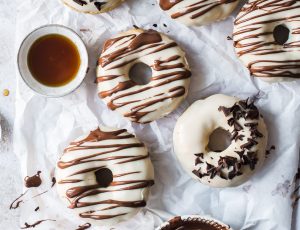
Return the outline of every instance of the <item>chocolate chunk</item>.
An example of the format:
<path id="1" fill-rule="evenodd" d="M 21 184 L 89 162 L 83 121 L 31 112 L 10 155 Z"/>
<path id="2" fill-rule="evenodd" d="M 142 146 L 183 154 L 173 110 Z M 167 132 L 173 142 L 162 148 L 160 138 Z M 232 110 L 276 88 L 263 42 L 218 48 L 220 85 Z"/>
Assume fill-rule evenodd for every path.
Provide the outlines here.
<path id="1" fill-rule="evenodd" d="M 198 154 L 194 154 L 194 155 L 203 159 L 204 155 L 203 153 L 196 153 Z"/>
<path id="2" fill-rule="evenodd" d="M 243 139 L 245 136 L 241 134 L 239 135 L 237 135 L 235 139 L 235 141 L 239 140 L 243 141 Z"/>
<path id="3" fill-rule="evenodd" d="M 82 6 L 85 5 L 87 5 L 87 2 L 82 0 L 73 0 L 74 2 Z"/>
<path id="4" fill-rule="evenodd" d="M 243 128 L 238 122 L 234 122 L 234 129 L 237 131 L 239 131 L 243 129 Z"/>
<path id="5" fill-rule="evenodd" d="M 235 140 L 238 135 L 238 132 L 234 130 L 233 133 L 230 138 L 231 140 Z"/>
<path id="6" fill-rule="evenodd" d="M 229 108 L 223 107 L 225 106 L 220 106 L 218 109 L 218 110 L 223 112 L 226 117 L 230 115 L 231 111 L 231 109 Z"/>
<path id="7" fill-rule="evenodd" d="M 260 118 L 259 117 L 259 113 L 257 109 L 255 110 L 251 110 L 247 112 L 246 113 L 245 119 L 247 120 L 250 119 L 252 120 Z"/>
<path id="8" fill-rule="evenodd" d="M 199 164 L 203 163 L 203 161 L 201 161 L 200 157 L 197 157 L 195 160 L 195 166 Z"/>
<path id="9" fill-rule="evenodd" d="M 106 4 L 106 2 L 95 2 L 94 4 L 96 8 L 100 11 L 102 10 L 102 6 Z"/>

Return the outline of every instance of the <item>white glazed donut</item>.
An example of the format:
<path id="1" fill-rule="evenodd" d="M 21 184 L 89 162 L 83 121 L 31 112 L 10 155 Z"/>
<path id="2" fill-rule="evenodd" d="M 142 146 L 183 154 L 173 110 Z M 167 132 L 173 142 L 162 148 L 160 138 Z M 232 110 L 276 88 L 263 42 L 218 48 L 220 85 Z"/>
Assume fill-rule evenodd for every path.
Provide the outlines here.
<path id="1" fill-rule="evenodd" d="M 56 170 L 57 188 L 60 196 L 70 208 L 77 212 L 81 218 L 83 218 L 90 223 L 98 225 L 114 225 L 122 221 L 127 220 L 135 215 L 141 208 L 145 206 L 150 186 L 154 184 L 153 180 L 154 176 L 153 167 L 146 148 L 143 143 L 137 140 L 134 135 L 128 133 L 125 129 L 118 130 L 101 127 L 97 129 L 71 143 L 65 150 L 60 160 L 58 161 Z"/>
<path id="2" fill-rule="evenodd" d="M 219 187 L 236 186 L 245 182 L 264 162 L 267 140 L 267 130 L 264 121 L 257 108 L 247 100 L 243 102 L 237 98 L 219 94 L 195 102 L 191 105 L 178 120 L 175 127 L 173 136 L 174 142 L 174 149 L 177 156 L 184 169 L 194 178 L 207 185 L 214 187 Z M 220 128 L 230 132 L 232 141 L 228 148 L 221 152 L 216 152 L 212 151 L 208 148 L 209 138 L 213 131 Z"/>
<path id="3" fill-rule="evenodd" d="M 168 114 L 177 108 L 187 95 L 191 74 L 184 53 L 178 45 L 168 37 L 153 30 L 132 29 L 109 40 L 104 45 L 103 50 L 98 62 L 97 75 L 98 89 L 99 95 L 105 102 L 110 109 L 117 111 L 132 121 L 140 123 L 147 123 L 160 118 Z M 147 65 L 151 68 L 152 74 L 150 82 L 145 85 L 139 85 L 129 78 L 129 70 L 137 63 L 143 63 Z"/>
<path id="4" fill-rule="evenodd" d="M 177 20 L 189 26 L 193 25 L 200 26 L 212 23 L 213 22 L 222 20 L 228 17 L 237 6 L 240 0 L 158 0 L 160 5 L 161 9 L 167 12 L 167 13 L 172 19 Z"/>
<path id="5" fill-rule="evenodd" d="M 249 70 L 252 75 L 256 76 L 268 81 L 276 81 L 285 80 L 288 78 L 300 78 L 300 1 L 286 0 L 271 1 L 267 0 L 250 0 L 241 10 L 234 23 L 234 30 L 233 37 L 235 49 L 237 54 L 241 60 Z"/>
<path id="6" fill-rule="evenodd" d="M 94 14 L 103 13 L 111 10 L 115 8 L 121 4 L 124 0 L 61 0 L 64 4 L 74 10 L 78 11 L 78 12 Z"/>
<path id="7" fill-rule="evenodd" d="M 191 215 L 187 215 L 185 216 L 177 216 L 173 218 L 167 222 L 164 223 L 159 227 L 155 230 L 233 230 L 230 226 L 223 223 L 215 219 L 208 216 Z"/>

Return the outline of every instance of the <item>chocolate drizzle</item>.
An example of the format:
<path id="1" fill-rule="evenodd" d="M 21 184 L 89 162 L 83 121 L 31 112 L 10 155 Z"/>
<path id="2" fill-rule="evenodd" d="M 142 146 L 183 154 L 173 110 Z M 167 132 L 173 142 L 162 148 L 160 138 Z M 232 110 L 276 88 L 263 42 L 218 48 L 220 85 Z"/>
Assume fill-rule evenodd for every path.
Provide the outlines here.
<path id="1" fill-rule="evenodd" d="M 178 216 L 170 220 L 166 226 L 160 228 L 160 230 L 229 230 L 230 228 L 229 226 L 218 223 L 212 220 L 210 220 L 198 217 L 190 218 L 183 218 L 179 216 Z"/>
<path id="2" fill-rule="evenodd" d="M 79 227 L 75 230 L 85 230 L 90 228 L 91 226 L 91 224 L 89 223 L 85 223 L 85 224 L 78 226 Z"/>
<path id="3" fill-rule="evenodd" d="M 44 219 L 46 220 L 41 220 L 34 222 L 36 223 L 31 224 L 25 223 L 24 225 L 26 226 L 22 227 L 21 228 L 21 229 L 25 229 L 34 228 L 44 222 L 49 221 L 54 221 L 56 220 L 48 219 Z"/>
<path id="4" fill-rule="evenodd" d="M 123 115 L 135 122 L 139 122 L 147 115 L 156 111 L 155 107 L 162 103 L 166 103 L 172 99 L 186 96 L 186 87 L 179 82 L 190 78 L 191 73 L 187 68 L 184 57 L 180 56 L 178 51 L 175 51 L 177 44 L 164 38 L 156 31 L 152 30 L 140 31 L 127 34 L 108 40 L 104 45 L 101 56 L 98 62 L 98 69 L 105 74 L 100 74 L 97 78 L 99 93 L 99 97 L 105 100 L 110 109 L 122 111 Z M 153 63 L 149 65 L 154 73 L 147 85 L 139 85 L 128 77 L 128 70 L 126 73 L 127 65 L 129 68 L 143 58 L 149 60 Z M 159 52 L 164 52 L 169 51 L 175 55 L 164 58 L 163 55 L 158 55 Z M 115 73 L 117 68 L 123 74 L 108 74 Z M 147 120 L 141 123 L 150 122 Z M 175 49 L 172 52 L 171 48 Z"/>
<path id="5" fill-rule="evenodd" d="M 60 170 L 66 169 L 70 170 L 69 176 L 64 177 L 58 181 L 58 185 L 65 184 L 69 185 L 66 191 L 66 196 L 70 204 L 68 208 L 75 209 L 85 207 L 90 207 L 89 211 L 80 212 L 80 217 L 98 220 L 114 218 L 128 213 L 128 208 L 133 209 L 146 206 L 146 201 L 142 199 L 133 201 L 131 197 L 128 201 L 121 200 L 117 200 L 119 192 L 129 191 L 139 189 L 144 189 L 153 185 L 155 181 L 144 179 L 121 179 L 130 175 L 135 175 L 140 178 L 141 171 L 128 171 L 130 168 L 126 163 L 141 161 L 149 157 L 149 154 L 139 155 L 138 148 L 145 148 L 142 143 L 135 141 L 134 135 L 127 133 L 127 130 L 104 131 L 98 128 L 86 137 L 71 143 L 65 150 L 61 160 L 57 163 Z M 124 172 L 114 175 L 113 171 L 114 167 L 119 167 L 124 164 Z M 114 215 L 106 215 L 105 210 L 120 209 L 120 212 Z M 87 183 L 83 180 L 78 178 L 86 177 L 83 175 L 95 175 Z M 109 165 L 110 169 L 104 166 L 105 162 Z M 79 154 L 77 157 L 78 151 L 87 154 Z M 76 169 L 81 164 L 80 170 Z M 65 162 L 64 157 L 69 160 Z M 102 197 L 112 197 L 105 199 Z M 110 194 L 116 194 L 116 196 Z M 124 197 L 125 200 L 128 198 Z"/>
<path id="6" fill-rule="evenodd" d="M 234 23 L 235 27 L 233 35 L 234 44 L 237 54 L 243 61 L 254 76 L 263 77 L 287 77 L 300 78 L 300 57 L 299 53 L 300 45 L 300 38 L 294 35 L 299 34 L 300 6 L 300 2 L 293 0 L 276 0 L 272 1 L 266 0 L 249 0 L 240 11 Z M 280 32 L 280 36 L 277 35 L 278 31 Z"/>
<path id="7" fill-rule="evenodd" d="M 28 188 L 35 187 L 39 187 L 41 185 L 42 181 L 40 177 L 41 171 L 38 171 L 36 175 L 29 177 L 30 176 L 26 176 L 24 179 L 25 186 Z"/>
<path id="8" fill-rule="evenodd" d="M 236 0 L 205 0 L 207 1 L 199 0 L 190 1 L 182 0 L 160 0 L 159 3 L 160 7 L 165 11 L 169 10 L 176 6 L 178 4 L 183 2 L 187 3 L 181 6 L 182 7 L 178 7 L 177 12 L 171 14 L 171 17 L 174 19 L 187 15 L 192 19 L 195 19 L 204 15 L 217 7 L 221 6 L 223 4 L 227 4 L 232 3 L 238 1 Z"/>
<path id="9" fill-rule="evenodd" d="M 192 171 L 196 176 L 200 178 L 204 177 L 208 177 L 212 179 L 217 176 L 225 180 L 230 180 L 234 178 L 243 174 L 242 169 L 247 166 L 252 170 L 254 170 L 258 160 L 257 152 L 253 150 L 258 144 L 258 139 L 263 137 L 263 135 L 258 129 L 258 120 L 260 119 L 260 115 L 258 110 L 253 101 L 252 102 L 248 99 L 243 101 L 239 101 L 231 107 L 227 107 L 221 106 L 217 109 L 221 112 L 228 118 L 228 125 L 232 127 L 232 136 L 231 138 L 233 142 L 243 142 L 243 144 L 240 144 L 240 150 L 234 152 L 237 157 L 229 156 L 220 156 L 219 160 L 217 165 L 213 165 L 205 161 L 203 153 L 197 154 L 196 153 L 195 166 L 199 168 Z M 245 135 L 246 128 L 250 132 L 250 136 L 245 140 Z"/>
<path id="10" fill-rule="evenodd" d="M 23 193 L 13 201 L 10 205 L 9 209 L 16 209 L 20 207 L 20 204 L 24 201 L 20 199 L 22 198 L 22 197 L 26 195 L 26 193 L 30 190 L 27 190 Z"/>

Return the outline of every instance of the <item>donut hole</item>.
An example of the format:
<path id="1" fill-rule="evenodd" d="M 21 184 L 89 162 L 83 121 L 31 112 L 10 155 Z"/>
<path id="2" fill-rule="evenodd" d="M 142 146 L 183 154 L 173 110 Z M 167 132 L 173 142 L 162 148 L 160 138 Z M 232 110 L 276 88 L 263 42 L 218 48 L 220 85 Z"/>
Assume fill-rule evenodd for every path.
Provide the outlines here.
<path id="1" fill-rule="evenodd" d="M 230 146 L 231 142 L 231 136 L 229 132 L 221 128 L 216 128 L 211 134 L 209 138 L 208 149 L 211 151 L 217 152 L 221 152 L 228 148 Z"/>
<path id="2" fill-rule="evenodd" d="M 102 168 L 96 171 L 95 172 L 96 180 L 100 187 L 108 187 L 111 183 L 113 180 L 113 175 L 111 170 L 107 168 Z"/>
<path id="3" fill-rule="evenodd" d="M 129 74 L 129 78 L 137 84 L 140 85 L 144 85 L 148 84 L 151 80 L 152 74 L 152 69 L 147 65 L 144 63 L 140 62 L 135 64 L 130 68 Z"/>
<path id="4" fill-rule="evenodd" d="M 284 25 L 278 25 L 274 28 L 273 32 L 273 36 L 275 40 L 276 43 L 280 45 L 284 45 L 288 40 L 289 38 L 290 30 Z"/>

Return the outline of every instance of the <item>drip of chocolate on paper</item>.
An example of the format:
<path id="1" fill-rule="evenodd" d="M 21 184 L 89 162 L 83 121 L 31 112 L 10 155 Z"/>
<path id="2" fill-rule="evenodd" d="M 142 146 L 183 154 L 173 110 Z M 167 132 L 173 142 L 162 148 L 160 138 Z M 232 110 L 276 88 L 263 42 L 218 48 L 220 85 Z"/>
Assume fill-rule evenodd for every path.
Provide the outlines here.
<path id="1" fill-rule="evenodd" d="M 91 224 L 90 223 L 86 223 L 82 225 L 79 225 L 77 229 L 75 230 L 85 230 L 91 227 Z"/>
<path id="2" fill-rule="evenodd" d="M 52 177 L 52 183 L 51 188 L 53 188 L 56 183 L 56 178 L 54 177 Z"/>
<path id="3" fill-rule="evenodd" d="M 38 171 L 37 174 L 31 177 L 28 176 L 24 178 L 25 185 L 27 188 L 31 188 L 38 187 L 41 185 L 42 181 L 40 177 L 41 171 Z M 24 202 L 24 201 L 20 199 L 30 190 L 27 190 L 26 192 L 22 194 L 13 201 L 10 205 L 10 210 L 12 209 L 16 209 L 20 207 L 20 204 Z M 48 192 L 50 190 L 46 190 L 32 197 L 32 199 L 42 195 Z M 56 184 L 56 179 L 54 176 L 52 179 L 52 183 L 51 188 Z M 35 210 L 35 211 L 39 210 L 39 208 L 38 206 Z"/>
<path id="4" fill-rule="evenodd" d="M 32 199 L 40 196 L 48 192 L 50 190 L 46 190 L 32 197 Z"/>
<path id="5" fill-rule="evenodd" d="M 57 221 L 55 220 L 50 219 L 46 219 L 45 220 L 41 220 L 34 222 L 36 223 L 31 224 L 28 224 L 26 221 L 24 225 L 26 226 L 22 227 L 21 228 L 21 229 L 25 229 L 34 228 L 38 225 L 44 222 L 49 221 Z"/>
<path id="6" fill-rule="evenodd" d="M 23 193 L 12 202 L 9 209 L 11 210 L 12 209 L 16 209 L 20 207 L 20 204 L 24 201 L 20 199 L 28 192 L 28 190 Z"/>
<path id="7" fill-rule="evenodd" d="M 27 188 L 38 187 L 41 185 L 42 181 L 40 177 L 41 171 L 38 171 L 36 175 L 35 173 L 35 175 L 30 177 L 28 176 L 25 177 L 24 180 L 25 185 Z"/>

